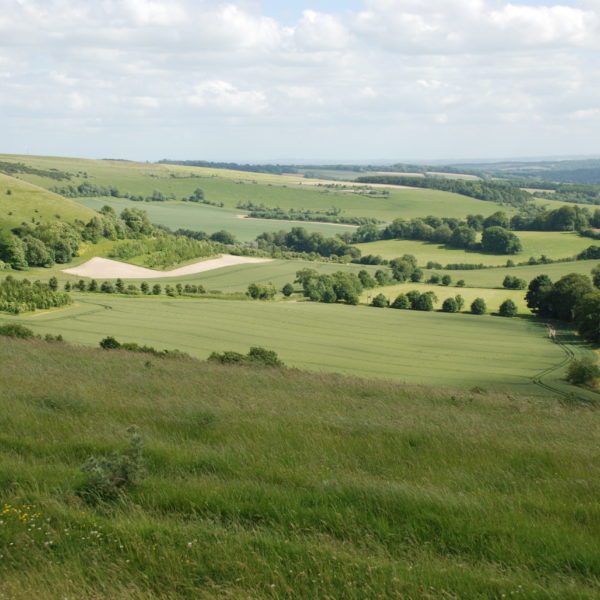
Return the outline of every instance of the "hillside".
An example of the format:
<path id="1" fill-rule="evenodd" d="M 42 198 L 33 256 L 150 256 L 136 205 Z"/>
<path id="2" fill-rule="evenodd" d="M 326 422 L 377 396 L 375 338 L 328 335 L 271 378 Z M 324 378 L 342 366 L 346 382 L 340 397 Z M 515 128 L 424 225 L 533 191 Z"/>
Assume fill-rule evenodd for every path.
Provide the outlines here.
<path id="1" fill-rule="evenodd" d="M 598 450 L 600 442 L 596 411 L 551 400 L 476 393 L 449 394 L 445 391 L 299 371 L 226 367 L 186 360 L 162 360 L 128 353 L 4 339 L 0 345 L 1 396 L 10 400 L 10 410 L 2 411 L 0 478 L 4 507 L 0 520 L 1 597 L 15 600 L 78 598 L 105 600 L 248 598 L 403 598 L 506 598 L 590 600 L 600 595 L 600 565 L 597 543 L 600 534 Z M 147 477 L 120 500 L 98 505 L 87 503 L 77 493 L 86 478 L 79 468 L 91 455 L 100 456 L 127 448 L 127 427 L 137 424 L 142 440 Z"/>
<path id="2" fill-rule="evenodd" d="M 25 181 L 0 173 L 0 221 L 10 227 L 26 222 L 30 223 L 34 220 L 38 222 L 49 222 L 58 218 L 64 221 L 71 222 L 77 219 L 86 222 L 96 214 L 94 210 L 83 206 L 71 200 Z"/>

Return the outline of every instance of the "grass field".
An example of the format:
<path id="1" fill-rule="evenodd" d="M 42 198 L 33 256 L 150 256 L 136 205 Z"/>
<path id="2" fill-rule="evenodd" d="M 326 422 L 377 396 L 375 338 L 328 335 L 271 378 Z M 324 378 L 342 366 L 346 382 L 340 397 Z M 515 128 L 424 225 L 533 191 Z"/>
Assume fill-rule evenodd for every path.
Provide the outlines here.
<path id="1" fill-rule="evenodd" d="M 170 299 L 163 297 L 125 298 L 103 295 L 74 296 L 78 304 L 73 308 L 29 316 L 4 318 L 24 323 L 39 333 L 61 333 L 69 342 L 95 345 L 105 336 L 112 335 L 123 341 L 133 341 L 160 348 L 179 349 L 204 359 L 212 351 L 232 350 L 245 351 L 254 344 L 276 350 L 287 364 L 302 368 L 392 379 L 412 383 L 468 388 L 479 385 L 489 389 L 536 394 L 541 392 L 531 381 L 537 372 L 560 365 L 564 358 L 562 349 L 547 340 L 544 326 L 528 320 L 461 314 L 426 313 L 302 302 L 277 302 Z"/>
<path id="2" fill-rule="evenodd" d="M 97 211 L 105 205 L 110 205 L 119 213 L 125 208 L 137 208 L 147 211 L 152 222 L 156 224 L 164 225 L 174 230 L 182 228 L 211 233 L 224 229 L 234 234 L 239 241 L 251 241 L 265 231 L 289 230 L 293 227 L 303 227 L 308 230 L 322 233 L 326 236 L 333 236 L 344 231 L 354 231 L 355 227 L 340 225 L 265 219 L 243 219 L 236 216 L 243 211 L 218 208 L 200 204 L 179 202 L 157 203 L 147 203 L 133 202 L 125 199 L 103 198 L 77 199 L 81 204 Z"/>
<path id="3" fill-rule="evenodd" d="M 501 267 L 490 269 L 445 271 L 436 270 L 432 271 L 441 274 L 450 274 L 454 282 L 463 279 L 467 286 L 491 288 L 501 288 L 506 275 L 514 276 L 523 279 L 528 282 L 539 274 L 547 274 L 553 282 L 570 273 L 580 273 L 589 276 L 592 269 L 600 263 L 598 260 L 588 260 L 586 261 L 574 261 L 570 262 L 538 265 L 523 266 L 508 268 Z M 425 278 L 429 276 L 430 272 L 426 271 Z"/>
<path id="4" fill-rule="evenodd" d="M 357 244 L 363 255 L 374 254 L 389 259 L 412 253 L 418 260 L 419 266 L 424 266 L 429 261 L 437 262 L 443 265 L 451 263 L 465 263 L 491 265 L 505 265 L 509 259 L 515 262 L 526 261 L 532 256 L 537 258 L 543 254 L 553 259 L 570 257 L 593 244 L 593 240 L 578 235 L 572 232 L 518 232 L 517 234 L 522 243 L 523 249 L 521 253 L 514 255 L 495 255 L 457 249 L 448 249 L 438 244 L 411 240 L 386 240 L 361 244 Z"/>
<path id="5" fill-rule="evenodd" d="M 464 298 L 465 304 L 463 310 L 468 312 L 471 303 L 479 297 L 485 300 L 489 313 L 497 312 L 501 303 L 507 299 L 511 299 L 517 306 L 520 314 L 530 314 L 525 301 L 525 290 L 493 289 L 482 287 L 457 288 L 459 287 L 424 284 L 405 283 L 396 285 L 380 287 L 365 291 L 360 298 L 363 303 L 380 293 L 384 294 L 391 302 L 400 294 L 413 290 L 417 290 L 423 293 L 430 291 L 434 292 L 439 300 L 434 305 L 434 309 L 441 309 L 444 300 L 449 297 L 455 297 L 458 293 Z"/>
<path id="6" fill-rule="evenodd" d="M 302 181 L 302 178 L 233 171 L 118 161 L 105 161 L 48 157 L 0 155 L 0 160 L 20 162 L 42 169 L 54 168 L 74 174 L 71 181 L 58 183 L 51 179 L 25 174 L 19 176 L 43 187 L 63 186 L 69 183 L 76 185 L 83 181 L 103 185 L 113 185 L 121 191 L 147 196 L 157 189 L 166 194 L 174 194 L 178 199 L 189 196 L 198 186 L 204 190 L 206 199 L 215 202 L 223 202 L 225 208 L 232 210 L 240 203 L 252 202 L 272 207 L 329 210 L 334 206 L 341 209 L 344 216 L 368 216 L 385 221 L 390 221 L 397 217 L 409 218 L 431 214 L 452 217 L 463 217 L 471 213 L 492 214 L 498 207 L 494 204 L 455 194 L 423 189 L 389 189 L 389 198 L 372 198 L 359 195 L 354 191 L 331 187 L 331 182 L 326 182 L 319 188 L 318 180 Z M 88 177 L 84 178 L 77 173 L 87 172 Z"/>
<path id="7" fill-rule="evenodd" d="M 1 434 L 0 473 L 3 506 L 0 520 L 1 600 L 54 600 L 68 598 L 103 600 L 210 600 L 214 599 L 303 600 L 310 598 L 420 600 L 459 599 L 596 600 L 600 594 L 599 428 L 597 411 L 544 398 L 529 400 L 515 396 L 462 393 L 290 371 L 244 369 L 177 360 L 151 360 L 142 355 L 5 340 L 0 345 Z M 95 506 L 82 502 L 76 491 L 84 479 L 80 467 L 90 455 L 101 456 L 126 449 L 126 430 L 132 423 L 138 425 L 144 444 L 147 478 L 120 501 Z M 555 361 L 554 353 L 534 343 L 540 363 Z"/>
<path id="8" fill-rule="evenodd" d="M 0 173 L 0 219 L 7 227 L 14 227 L 24 222 L 40 221 L 45 222 L 56 220 L 57 215 L 63 220 L 69 222 L 79 219 L 87 222 L 95 214 L 92 210 L 73 201 L 20 180 Z"/>

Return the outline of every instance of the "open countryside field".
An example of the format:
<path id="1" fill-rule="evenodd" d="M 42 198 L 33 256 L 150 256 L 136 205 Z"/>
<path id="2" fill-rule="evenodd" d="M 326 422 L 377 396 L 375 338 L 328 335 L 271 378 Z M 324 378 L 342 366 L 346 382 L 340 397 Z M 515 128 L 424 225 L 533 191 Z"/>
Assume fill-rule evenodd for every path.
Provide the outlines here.
<path id="1" fill-rule="evenodd" d="M 414 600 L 462 599 L 597 600 L 600 589 L 598 494 L 599 431 L 594 411 L 544 398 L 464 393 L 276 369 L 246 369 L 179 360 L 150 361 L 145 356 L 52 344 L 7 340 L 0 344 L 0 380 L 10 408 L 2 412 L 2 451 L 0 460 L 5 508 L 0 535 L 3 556 L 0 596 L 12 600 L 55 600 L 59 598 L 110 600 L 315 599 L 320 598 Z M 121 453 L 127 448 L 126 429 L 134 422 L 140 428 L 147 476 L 120 501 L 95 507 L 76 495 L 84 481 L 80 466 L 90 457 Z"/>
<path id="2" fill-rule="evenodd" d="M 32 223 L 33 221 L 49 222 L 59 218 L 65 221 L 73 221 L 77 218 L 87 222 L 94 214 L 92 210 L 75 202 L 36 186 L 4 174 L 0 173 L 0 220 L 10 227 L 14 227 L 24 222 Z"/>
<path id="3" fill-rule="evenodd" d="M 21 322 L 39 333 L 62 334 L 68 342 L 95 345 L 105 336 L 112 335 L 123 341 L 132 341 L 160 348 L 179 349 L 204 359 L 212 351 L 234 350 L 245 352 L 250 346 L 259 345 L 275 350 L 287 365 L 313 370 L 332 371 L 368 377 L 381 377 L 412 383 L 464 388 L 479 386 L 492 390 L 502 390 L 536 395 L 549 393 L 538 388 L 531 379 L 545 369 L 559 369 L 551 375 L 553 381 L 563 378 L 564 350 L 547 339 L 544 325 L 527 320 L 462 314 L 424 313 L 358 306 L 330 305 L 306 302 L 266 302 L 148 298 L 120 298 L 103 295 L 74 296 L 78 305 L 72 308 L 25 317 L 6 317 L 6 320 Z M 590 351 L 576 349 L 577 354 Z"/>
<path id="4" fill-rule="evenodd" d="M 589 276 L 593 268 L 600 264 L 599 260 L 589 260 L 585 261 L 572 261 L 561 263 L 521 266 L 508 268 L 502 267 L 488 269 L 445 271 L 438 270 L 426 271 L 425 278 L 429 277 L 431 273 L 449 274 L 454 282 L 463 278 L 467 286 L 490 288 L 502 288 L 502 282 L 507 275 L 520 278 L 528 282 L 538 275 L 547 274 L 552 281 L 556 281 L 566 274 L 573 273 L 580 273 Z"/>
<path id="5" fill-rule="evenodd" d="M 329 210 L 333 207 L 341 209 L 343 216 L 368 216 L 384 221 L 390 221 L 397 217 L 410 218 L 431 214 L 452 217 L 464 217 L 470 213 L 492 214 L 498 207 L 494 204 L 455 194 L 423 189 L 398 189 L 388 188 L 389 197 L 369 197 L 357 193 L 358 188 L 345 189 L 327 182 L 320 186 L 316 180 L 305 181 L 292 177 L 234 171 L 119 161 L 106 161 L 44 157 L 0 155 L 0 160 L 23 163 L 42 169 L 55 168 L 72 174 L 72 180 L 59 182 L 53 179 L 26 174 L 18 175 L 23 179 L 47 188 L 58 186 L 77 185 L 85 181 L 93 184 L 116 187 L 119 191 L 148 196 L 155 190 L 174 195 L 178 199 L 189 196 L 198 187 L 203 188 L 207 201 L 224 203 L 224 208 L 244 212 L 236 209 L 237 204 L 251 202 L 271 207 L 319 210 Z"/>
<path id="6" fill-rule="evenodd" d="M 495 255 L 457 249 L 450 249 L 435 243 L 410 240 L 385 240 L 356 245 L 364 255 L 372 254 L 381 256 L 386 259 L 392 259 L 407 254 L 412 254 L 417 258 L 419 266 L 425 266 L 428 261 L 438 262 L 443 265 L 451 263 L 463 263 L 480 264 L 495 266 L 505 265 L 508 259 L 517 262 L 525 262 L 532 256 L 538 258 L 542 255 L 554 259 L 571 257 L 594 243 L 590 238 L 582 237 L 573 232 L 535 232 L 521 231 L 516 233 L 524 247 L 521 253 L 514 255 Z"/>
<path id="7" fill-rule="evenodd" d="M 434 309 L 441 309 L 444 300 L 449 297 L 455 297 L 458 293 L 464 298 L 465 304 L 462 310 L 468 312 L 471 302 L 479 297 L 485 300 L 489 313 L 497 312 L 501 303 L 507 299 L 511 299 L 517 306 L 520 314 L 530 314 L 525 301 L 525 290 L 515 290 L 466 287 L 461 288 L 457 287 L 408 282 L 390 286 L 379 287 L 364 291 L 360 298 L 362 302 L 367 302 L 379 293 L 383 294 L 391 302 L 400 294 L 405 294 L 411 290 L 417 290 L 423 293 L 431 291 L 437 296 L 438 300 L 434 305 Z"/>
<path id="8" fill-rule="evenodd" d="M 265 219 L 249 219 L 237 217 L 243 211 L 218 208 L 201 204 L 183 202 L 153 203 L 145 203 L 135 202 L 123 199 L 105 198 L 91 198 L 87 199 L 77 199 L 81 204 L 97 211 L 105 205 L 111 205 L 118 214 L 125 208 L 136 208 L 145 210 L 149 215 L 151 221 L 156 224 L 164 225 L 174 230 L 182 228 L 211 233 L 224 229 L 235 235 L 239 241 L 251 241 L 265 231 L 289 230 L 293 227 L 303 227 L 311 231 L 319 232 L 326 236 L 333 236 L 344 231 L 354 231 L 355 227 L 342 225 Z"/>

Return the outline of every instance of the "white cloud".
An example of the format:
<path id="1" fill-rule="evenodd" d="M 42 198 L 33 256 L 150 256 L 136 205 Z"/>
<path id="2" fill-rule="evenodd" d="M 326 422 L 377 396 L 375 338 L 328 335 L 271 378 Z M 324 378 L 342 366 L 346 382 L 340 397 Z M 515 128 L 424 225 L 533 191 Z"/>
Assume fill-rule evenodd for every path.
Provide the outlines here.
<path id="1" fill-rule="evenodd" d="M 228 139 L 243 148 L 243 131 L 247 131 L 249 152 L 257 152 L 256 139 L 262 142 L 261 157 L 281 152 L 288 156 L 319 154 L 326 150 L 341 158 L 349 151 L 377 157 L 403 151 L 395 140 L 401 139 L 408 149 L 404 156 L 427 150 L 427 138 L 437 157 L 447 147 L 454 153 L 470 139 L 496 149 L 491 140 L 500 139 L 523 155 L 523 137 L 547 152 L 584 152 L 598 147 L 589 123 L 599 117 L 600 95 L 600 0 L 583 0 L 575 7 L 549 0 L 546 6 L 526 6 L 515 0 L 365 0 L 361 11 L 333 13 L 306 9 L 295 24 L 285 25 L 257 10 L 258 2 L 199 0 L 0 0 L 0 126 L 4 151 L 11 151 L 25 125 L 35 139 L 53 139 L 43 127 L 63 123 L 80 144 L 90 144 L 88 152 L 73 148 L 69 153 L 95 153 L 92 145 L 102 138 L 128 140 L 128 131 L 168 127 L 156 147 L 146 147 L 152 158 L 169 154 L 168 145 L 188 139 L 193 153 L 194 131 L 214 131 L 214 148 Z M 326 146 L 308 147 L 325 126 L 330 135 Z M 75 133 L 92 127 L 97 134 L 93 141 Z M 459 154 L 477 154 L 477 148 L 470 148 Z M 228 132 L 233 118 L 237 119 L 235 131 Z M 364 134 L 365 143 L 357 143 L 358 135 Z"/>

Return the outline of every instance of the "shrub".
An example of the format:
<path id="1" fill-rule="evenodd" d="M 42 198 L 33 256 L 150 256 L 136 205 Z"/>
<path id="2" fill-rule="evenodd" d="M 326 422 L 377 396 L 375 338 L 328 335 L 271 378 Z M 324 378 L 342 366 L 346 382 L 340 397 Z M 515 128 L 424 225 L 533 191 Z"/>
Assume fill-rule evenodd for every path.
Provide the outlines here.
<path id="1" fill-rule="evenodd" d="M 446 274 L 441 279 L 441 281 L 442 285 L 446 286 L 450 285 L 450 284 L 452 280 L 451 276 Z"/>
<path id="2" fill-rule="evenodd" d="M 225 351 L 222 353 L 212 352 L 208 358 L 208 361 L 223 364 L 254 365 L 272 367 L 281 367 L 285 365 L 278 357 L 276 352 L 260 347 L 251 347 L 247 355 L 242 354 L 234 351 Z"/>
<path id="3" fill-rule="evenodd" d="M 587 359 L 581 360 L 573 360 L 569 365 L 566 379 L 573 384 L 581 384 L 592 383 L 596 378 L 600 378 L 600 367 L 594 361 Z"/>
<path id="4" fill-rule="evenodd" d="M 122 454 L 114 452 L 108 456 L 91 456 L 84 464 L 81 469 L 85 476 L 85 481 L 79 486 L 78 493 L 85 500 L 95 502 L 100 501 L 113 500 L 121 496 L 142 479 L 145 471 L 144 465 L 142 440 L 137 427 L 132 426 L 127 431 L 130 442 L 129 448 Z"/>
<path id="5" fill-rule="evenodd" d="M 514 317 L 517 313 L 517 307 L 515 303 L 511 299 L 507 299 L 501 304 L 499 308 L 499 312 L 500 316 L 507 317 Z"/>
<path id="6" fill-rule="evenodd" d="M 456 287 L 465 287 L 465 281 L 462 279 L 461 279 L 456 282 Z"/>
<path id="7" fill-rule="evenodd" d="M 442 305 L 442 311 L 445 312 L 454 313 L 458 311 L 458 309 L 457 304 L 455 298 L 450 297 L 450 298 L 445 299 Z"/>
<path id="8" fill-rule="evenodd" d="M 108 336 L 104 338 L 99 342 L 100 347 L 107 350 L 112 349 L 117 349 L 121 347 L 121 345 L 115 338 L 111 336 Z"/>
<path id="9" fill-rule="evenodd" d="M 385 295 L 381 293 L 374 297 L 372 301 L 371 306 L 383 308 L 388 306 L 389 302 Z"/>
<path id="10" fill-rule="evenodd" d="M 26 339 L 34 337 L 34 332 L 30 329 L 20 324 L 16 323 L 10 323 L 0 326 L 0 335 L 8 337 Z"/>
<path id="11" fill-rule="evenodd" d="M 476 298 L 472 303 L 470 309 L 471 307 L 471 312 L 474 314 L 485 314 L 487 310 L 487 307 L 485 301 L 481 298 Z"/>
<path id="12" fill-rule="evenodd" d="M 398 309 L 410 309 L 410 303 L 408 297 L 404 294 L 399 294 L 396 298 L 391 304 L 391 308 Z"/>
<path id="13" fill-rule="evenodd" d="M 294 285 L 290 283 L 286 283 L 281 290 L 284 296 L 288 297 L 292 295 L 294 291 Z"/>

